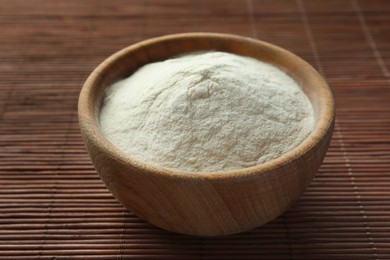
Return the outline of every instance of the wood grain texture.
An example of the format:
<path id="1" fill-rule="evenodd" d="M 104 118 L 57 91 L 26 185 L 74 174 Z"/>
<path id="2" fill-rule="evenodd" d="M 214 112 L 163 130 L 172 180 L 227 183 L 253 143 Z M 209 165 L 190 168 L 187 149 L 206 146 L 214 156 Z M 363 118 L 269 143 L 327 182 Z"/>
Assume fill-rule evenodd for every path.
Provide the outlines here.
<path id="1" fill-rule="evenodd" d="M 135 1 L 131 0 L 104 1 L 100 0 L 68 1 L 33 0 L 29 1 L 0 1 L 0 182 L 0 259 L 268 259 L 389 259 L 390 250 L 390 137 L 390 84 L 387 72 L 390 68 L 390 2 L 386 0 L 332 0 L 324 1 L 300 0 L 283 1 L 273 0 L 239 1 L 200 0 L 196 1 L 162 0 Z M 77 120 L 77 101 L 81 87 L 92 70 L 104 59 L 118 50 L 142 40 L 162 35 L 192 31 L 230 33 L 252 37 L 274 43 L 298 54 L 320 71 L 332 89 L 337 109 L 335 129 L 329 148 L 323 163 L 310 185 L 296 203 L 282 215 L 261 227 L 236 235 L 211 238 L 199 238 L 167 232 L 145 222 L 120 205 L 100 180 L 84 147 Z"/>
<path id="2" fill-rule="evenodd" d="M 309 184 L 325 156 L 332 134 L 334 123 L 334 103 L 331 91 L 321 76 L 310 65 L 291 53 L 271 44 L 248 38 L 226 34 L 206 33 L 188 33 L 164 36 L 137 43 L 114 54 L 97 67 L 86 81 L 80 94 L 79 105 L 79 121 L 83 138 L 96 169 L 108 188 L 121 203 L 140 217 L 164 229 L 190 235 L 209 236 L 227 235 L 248 230 L 268 222 L 288 209 L 298 198 Z M 288 73 L 300 84 L 312 103 L 315 113 L 315 125 L 313 131 L 297 148 L 270 162 L 253 167 L 225 172 L 185 172 L 151 165 L 126 154 L 109 142 L 100 130 L 99 119 L 100 109 L 106 88 L 115 82 L 126 77 L 144 64 L 191 52 L 208 50 L 224 51 L 252 57 L 277 66 Z"/>

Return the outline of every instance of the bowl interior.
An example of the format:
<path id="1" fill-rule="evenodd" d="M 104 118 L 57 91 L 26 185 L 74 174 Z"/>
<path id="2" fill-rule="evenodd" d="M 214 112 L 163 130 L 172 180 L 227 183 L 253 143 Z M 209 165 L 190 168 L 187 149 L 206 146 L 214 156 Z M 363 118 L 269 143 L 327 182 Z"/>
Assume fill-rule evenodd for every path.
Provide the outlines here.
<path id="1" fill-rule="evenodd" d="M 264 42 L 248 38 L 230 35 L 206 33 L 189 33 L 162 37 L 149 40 L 133 45 L 114 54 L 97 67 L 87 80 L 80 95 L 79 108 L 83 113 L 84 119 L 90 122 L 93 132 L 104 146 L 108 147 L 114 153 L 122 157 L 126 155 L 108 141 L 99 130 L 99 116 L 105 89 L 115 82 L 129 76 L 136 70 L 145 64 L 166 59 L 180 54 L 197 51 L 214 50 L 234 53 L 240 55 L 249 56 L 274 65 L 285 71 L 289 75 L 296 80 L 308 97 L 314 109 L 315 125 L 312 132 L 299 146 L 280 157 L 264 164 L 238 170 L 228 171 L 234 174 L 241 173 L 248 169 L 257 171 L 274 166 L 293 159 L 320 141 L 331 126 L 334 119 L 334 108 L 332 94 L 326 83 L 316 70 L 307 63 L 295 55 L 277 46 Z M 172 171 L 162 167 L 157 170 L 163 172 Z M 135 161 L 128 158 L 131 164 Z"/>

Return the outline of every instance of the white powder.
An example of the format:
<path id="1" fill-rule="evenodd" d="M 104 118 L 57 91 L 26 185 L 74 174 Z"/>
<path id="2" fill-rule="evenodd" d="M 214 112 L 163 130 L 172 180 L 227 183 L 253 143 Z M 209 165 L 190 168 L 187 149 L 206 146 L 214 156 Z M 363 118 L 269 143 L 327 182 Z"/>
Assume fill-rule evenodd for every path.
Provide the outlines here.
<path id="1" fill-rule="evenodd" d="M 101 129 L 110 141 L 127 153 L 143 161 L 157 165 L 189 171 L 218 171 L 242 168 L 257 165 L 278 157 L 300 144 L 313 128 L 313 109 L 306 96 L 294 80 L 278 68 L 251 58 L 220 52 L 207 52 L 205 53 L 194 53 L 165 61 L 149 64 L 141 68 L 131 76 L 114 84 L 107 90 L 100 117 Z"/>

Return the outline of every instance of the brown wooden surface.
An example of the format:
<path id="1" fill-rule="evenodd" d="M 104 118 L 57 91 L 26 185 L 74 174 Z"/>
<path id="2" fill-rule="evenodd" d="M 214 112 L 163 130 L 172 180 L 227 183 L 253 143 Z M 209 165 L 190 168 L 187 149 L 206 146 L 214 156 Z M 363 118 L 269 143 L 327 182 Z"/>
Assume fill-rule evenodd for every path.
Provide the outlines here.
<path id="1" fill-rule="evenodd" d="M 280 1 L 167 1 L 97 1 L 5 0 L 0 3 L 0 258 L 33 259 L 80 257 L 88 258 L 187 259 L 390 259 L 390 33 L 390 2 L 386 0 Z M 264 226 L 242 234 L 220 238 L 204 239 L 178 235 L 161 230 L 143 222 L 119 205 L 106 189 L 93 168 L 80 137 L 77 119 L 77 98 L 82 84 L 92 69 L 111 53 L 132 43 L 155 36 L 188 31 L 207 31 L 231 33 L 250 36 L 275 43 L 298 54 L 316 67 L 325 76 L 333 91 L 337 107 L 337 118 L 334 136 L 325 161 L 314 181 L 298 202 L 282 216 Z"/>

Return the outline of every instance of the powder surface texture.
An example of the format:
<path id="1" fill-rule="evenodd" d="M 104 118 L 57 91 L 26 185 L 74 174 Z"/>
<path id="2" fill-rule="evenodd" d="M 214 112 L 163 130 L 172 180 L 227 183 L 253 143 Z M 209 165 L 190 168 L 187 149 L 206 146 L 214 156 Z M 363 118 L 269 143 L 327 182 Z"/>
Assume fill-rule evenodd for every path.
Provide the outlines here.
<path id="1" fill-rule="evenodd" d="M 276 158 L 296 147 L 309 135 L 313 128 L 313 109 L 307 97 L 294 80 L 281 70 L 269 64 L 250 58 L 222 52 L 207 52 L 203 53 L 193 53 L 163 61 L 145 65 L 129 77 L 114 84 L 107 89 L 100 116 L 101 130 L 111 142 L 133 157 L 151 164 L 188 171 L 219 171 L 243 168 L 260 164 Z"/>

